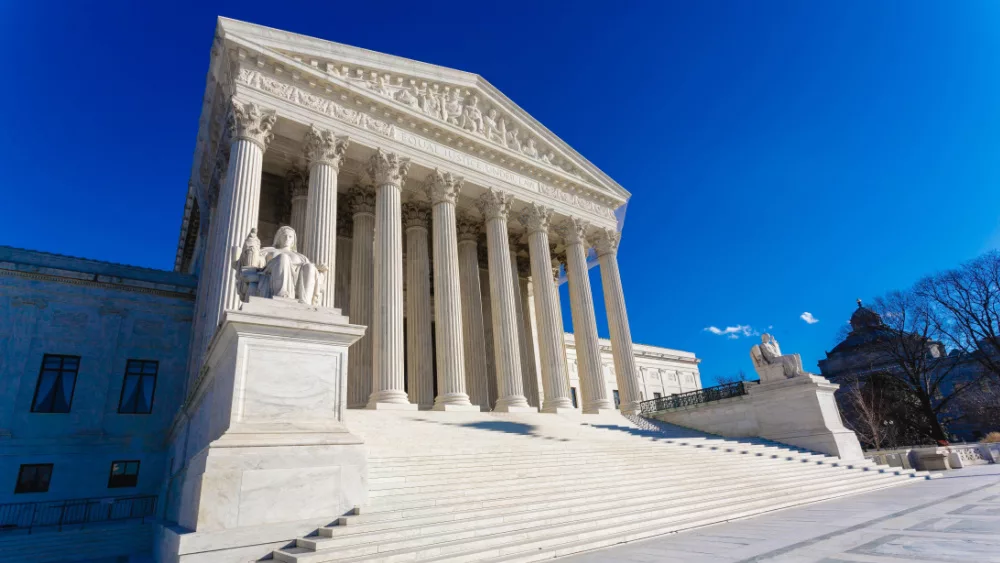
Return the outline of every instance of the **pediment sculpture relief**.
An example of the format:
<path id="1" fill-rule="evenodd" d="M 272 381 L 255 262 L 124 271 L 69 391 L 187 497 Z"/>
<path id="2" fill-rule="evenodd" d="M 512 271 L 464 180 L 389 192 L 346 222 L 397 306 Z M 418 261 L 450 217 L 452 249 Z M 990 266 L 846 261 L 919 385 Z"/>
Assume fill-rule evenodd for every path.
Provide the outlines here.
<path id="1" fill-rule="evenodd" d="M 315 265 L 304 255 L 296 252 L 296 233 L 290 226 L 283 226 L 278 229 L 274 237 L 273 247 L 262 247 L 254 228 L 250 231 L 242 247 L 233 247 L 233 265 L 239 282 L 237 288 L 241 300 L 247 302 L 251 296 L 266 298 L 295 300 L 301 303 L 315 306 L 319 304 L 324 280 L 327 270 L 326 265 Z"/>
<path id="2" fill-rule="evenodd" d="M 802 363 L 799 354 L 782 354 L 779 343 L 772 335 L 765 333 L 762 337 L 762 342 L 752 347 L 750 353 L 753 364 L 761 382 L 778 381 L 808 374 L 802 367 Z"/>
<path id="3" fill-rule="evenodd" d="M 365 88 L 379 95 L 393 100 L 420 112 L 480 136 L 492 142 L 528 157 L 559 168 L 572 175 L 583 178 L 583 174 L 570 161 L 558 158 L 553 150 L 539 147 L 538 140 L 526 134 L 522 134 L 512 119 L 501 114 L 498 108 L 489 106 L 481 102 L 478 93 L 465 91 L 458 87 L 444 86 L 398 77 L 391 79 L 387 75 L 361 69 L 351 69 L 345 66 L 339 68 L 331 64 L 327 68 L 331 74 Z"/>

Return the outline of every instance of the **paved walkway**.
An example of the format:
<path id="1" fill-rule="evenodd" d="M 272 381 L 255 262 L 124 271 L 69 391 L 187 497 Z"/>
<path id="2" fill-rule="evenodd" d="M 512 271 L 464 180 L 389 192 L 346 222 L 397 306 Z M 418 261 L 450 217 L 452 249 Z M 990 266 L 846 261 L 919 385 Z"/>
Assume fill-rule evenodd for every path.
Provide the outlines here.
<path id="1" fill-rule="evenodd" d="M 829 563 L 958 562 L 967 563 L 1000 562 L 1000 465 L 985 465 L 943 473 L 941 478 L 776 512 L 745 520 L 730 522 L 609 548 L 560 560 L 565 563 L 660 562 L 722 562 Z"/>

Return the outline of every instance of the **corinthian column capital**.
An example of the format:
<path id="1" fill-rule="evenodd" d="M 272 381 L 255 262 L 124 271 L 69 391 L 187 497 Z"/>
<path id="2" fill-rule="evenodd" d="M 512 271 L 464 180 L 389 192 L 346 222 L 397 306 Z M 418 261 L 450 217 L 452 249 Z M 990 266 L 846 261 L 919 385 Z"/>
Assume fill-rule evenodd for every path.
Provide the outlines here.
<path id="1" fill-rule="evenodd" d="M 428 229 L 430 222 L 430 211 L 425 204 L 417 202 L 409 202 L 401 205 L 401 213 L 403 226 L 407 229 L 414 227 L 418 227 Z"/>
<path id="2" fill-rule="evenodd" d="M 565 240 L 567 245 L 580 244 L 586 248 L 588 245 L 587 236 L 587 232 L 590 226 L 586 221 L 574 217 L 570 217 L 560 224 L 558 228 L 558 232 Z"/>
<path id="3" fill-rule="evenodd" d="M 530 203 L 522 212 L 518 217 L 519 221 L 524 225 L 527 230 L 528 234 L 530 234 L 541 231 L 547 233 L 550 223 L 552 213 L 552 209 L 535 203 Z"/>
<path id="4" fill-rule="evenodd" d="M 392 185 L 400 188 L 409 170 L 410 163 L 409 159 L 400 157 L 395 153 L 384 152 L 379 147 L 371 157 L 368 164 L 368 171 L 369 175 L 379 186 L 386 185 Z"/>
<path id="5" fill-rule="evenodd" d="M 426 179 L 424 186 L 433 205 L 440 203 L 455 203 L 464 181 L 462 178 L 453 176 L 450 172 L 443 172 L 436 168 Z"/>
<path id="6" fill-rule="evenodd" d="M 338 137 L 328 130 L 321 130 L 311 124 L 304 141 L 306 157 L 310 167 L 319 164 L 327 164 L 339 170 L 343 158 L 349 145 L 349 140 L 346 136 Z"/>
<path id="7" fill-rule="evenodd" d="M 307 196 L 308 190 L 308 182 L 305 174 L 299 167 L 293 166 L 288 169 L 285 178 L 287 194 L 289 198 L 303 197 Z"/>
<path id="8" fill-rule="evenodd" d="M 458 242 L 472 241 L 476 243 L 483 227 L 480 222 L 468 214 L 460 211 L 457 215 L 457 238 Z"/>
<path id="9" fill-rule="evenodd" d="M 598 257 L 607 254 L 612 254 L 616 252 L 620 241 L 620 233 L 612 229 L 600 229 L 596 235 L 595 240 L 595 245 Z"/>
<path id="10" fill-rule="evenodd" d="M 354 215 L 363 214 L 374 215 L 375 207 L 375 193 L 372 187 L 364 185 L 356 185 L 349 190 L 348 195 L 348 199 Z"/>
<path id="11" fill-rule="evenodd" d="M 511 210 L 513 200 L 513 196 L 495 188 L 488 188 L 488 190 L 480 196 L 477 204 L 486 221 L 494 219 L 502 219 L 506 220 Z"/>
<path id="12" fill-rule="evenodd" d="M 244 139 L 256 143 L 263 151 L 273 137 L 272 129 L 276 122 L 276 112 L 272 111 L 265 112 L 253 102 L 242 102 L 233 98 L 229 124 L 230 130 L 230 135 L 233 140 Z"/>

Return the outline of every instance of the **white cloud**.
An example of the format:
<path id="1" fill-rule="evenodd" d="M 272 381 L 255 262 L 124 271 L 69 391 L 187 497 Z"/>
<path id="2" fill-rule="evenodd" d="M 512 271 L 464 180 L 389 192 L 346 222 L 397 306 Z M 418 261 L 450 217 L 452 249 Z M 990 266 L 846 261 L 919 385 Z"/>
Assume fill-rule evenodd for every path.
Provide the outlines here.
<path id="1" fill-rule="evenodd" d="M 819 322 L 819 319 L 815 318 L 810 312 L 804 312 L 799 316 L 802 320 L 809 324 L 814 324 Z"/>
<path id="2" fill-rule="evenodd" d="M 749 325 L 738 325 L 734 326 L 728 326 L 723 329 L 713 326 L 706 327 L 703 330 L 719 336 L 725 336 L 729 339 L 737 339 L 743 336 L 750 336 L 759 334 Z"/>

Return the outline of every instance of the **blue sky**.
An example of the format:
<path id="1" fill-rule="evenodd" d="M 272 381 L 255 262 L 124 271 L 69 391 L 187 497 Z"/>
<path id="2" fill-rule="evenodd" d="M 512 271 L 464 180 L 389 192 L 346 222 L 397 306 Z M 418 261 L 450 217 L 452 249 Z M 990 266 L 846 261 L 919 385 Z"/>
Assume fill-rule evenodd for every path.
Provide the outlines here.
<path id="1" fill-rule="evenodd" d="M 772 327 L 786 352 L 797 351 L 812 370 L 860 298 L 867 299 L 996 247 L 1000 241 L 1000 4 L 993 2 L 781 2 L 777 1 L 561 2 L 255 2 L 158 3 L 0 2 L 0 42 L 4 59 L 0 106 L 6 109 L 0 140 L 4 210 L 0 244 L 166 269 L 171 269 L 217 14 L 478 73 L 633 193 L 619 256 L 634 341 L 695 351 L 701 359 L 705 384 L 741 369 L 752 373 L 747 354 L 754 332 Z M 598 272 L 592 272 L 600 333 L 607 335 Z M 741 327 L 735 334 L 712 335 L 711 328 Z M 811 324 L 799 318 L 806 311 L 819 321 Z"/>

